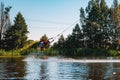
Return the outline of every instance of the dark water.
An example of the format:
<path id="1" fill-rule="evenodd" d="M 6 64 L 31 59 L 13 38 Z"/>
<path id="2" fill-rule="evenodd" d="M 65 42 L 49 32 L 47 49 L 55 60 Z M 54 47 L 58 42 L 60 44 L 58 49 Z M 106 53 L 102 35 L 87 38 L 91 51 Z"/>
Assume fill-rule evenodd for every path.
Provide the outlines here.
<path id="1" fill-rule="evenodd" d="M 28 56 L 30 57 L 22 58 L 0 58 L 0 80 L 3 79 L 12 79 L 10 80 L 17 79 L 34 80 L 120 80 L 120 63 L 87 63 L 73 62 L 69 58 L 70 62 L 55 62 L 56 58 L 51 58 L 50 60 L 52 61 L 44 61 L 38 58 L 32 57 L 34 56 Z"/>

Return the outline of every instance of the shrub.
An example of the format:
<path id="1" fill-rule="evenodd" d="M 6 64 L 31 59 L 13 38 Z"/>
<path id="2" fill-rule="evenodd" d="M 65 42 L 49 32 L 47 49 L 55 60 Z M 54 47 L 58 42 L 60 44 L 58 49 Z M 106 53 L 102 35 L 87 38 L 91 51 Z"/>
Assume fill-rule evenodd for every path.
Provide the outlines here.
<path id="1" fill-rule="evenodd" d="M 58 53 L 58 51 L 51 48 L 49 48 L 45 50 L 42 52 L 46 55 L 51 56 L 56 56 Z"/>
<path id="2" fill-rule="evenodd" d="M 119 55 L 117 51 L 118 50 L 109 50 L 107 51 L 110 56 L 115 56 Z"/>

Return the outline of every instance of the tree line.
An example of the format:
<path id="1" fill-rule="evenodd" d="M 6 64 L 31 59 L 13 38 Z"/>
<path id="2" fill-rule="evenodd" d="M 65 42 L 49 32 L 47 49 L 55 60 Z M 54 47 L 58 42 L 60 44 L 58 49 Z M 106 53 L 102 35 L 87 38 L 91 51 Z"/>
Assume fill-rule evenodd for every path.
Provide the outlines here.
<path id="1" fill-rule="evenodd" d="M 106 0 L 90 0 L 88 3 L 87 7 L 85 9 L 81 7 L 80 12 L 80 25 L 78 24 L 77 23 L 73 29 L 72 34 L 68 35 L 67 38 L 63 38 L 65 37 L 62 35 L 61 36 L 57 42 L 53 45 L 53 48 L 58 50 L 60 54 L 64 54 L 66 52 L 68 55 L 76 54 L 76 52 L 82 49 L 88 48 L 88 49 L 92 48 L 93 49 L 102 49 L 104 53 L 104 51 L 109 49 L 114 50 L 120 50 L 120 5 L 118 1 L 119 0 L 114 0 L 113 3 L 114 4 L 110 7 L 109 8 L 105 1 Z"/>
<path id="2" fill-rule="evenodd" d="M 22 48 L 25 44 L 27 40 L 28 36 L 27 38 L 27 35 L 29 32 L 27 28 L 27 25 L 23 16 L 19 11 L 14 20 L 14 24 L 12 25 L 11 26 L 9 15 L 10 9 L 13 7 L 8 7 L 4 8 L 4 4 L 2 2 L 1 4 L 1 10 L 0 17 L 1 15 L 0 24 L 1 24 L 0 27 L 0 49 L 6 50 L 10 50 Z"/>

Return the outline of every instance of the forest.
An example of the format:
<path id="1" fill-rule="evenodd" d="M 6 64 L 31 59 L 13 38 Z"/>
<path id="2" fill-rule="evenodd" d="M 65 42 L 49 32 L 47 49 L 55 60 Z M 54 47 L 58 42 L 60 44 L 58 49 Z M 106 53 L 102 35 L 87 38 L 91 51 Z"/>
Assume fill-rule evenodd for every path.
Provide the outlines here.
<path id="1" fill-rule="evenodd" d="M 113 5 L 110 7 L 108 7 L 105 1 L 106 0 L 90 0 L 88 3 L 87 7 L 84 10 L 81 6 L 80 13 L 80 25 L 78 24 L 76 24 L 73 30 L 71 35 L 70 35 L 66 38 L 62 37 L 64 36 L 62 34 L 61 36 L 57 43 L 54 44 L 53 48 L 57 49 L 59 52 L 61 54 L 73 56 L 87 56 L 85 55 L 92 56 L 97 56 L 101 55 L 106 56 L 111 56 L 118 55 L 120 54 L 119 49 L 120 51 L 120 5 L 117 0 L 115 0 L 113 1 Z"/>
<path id="2" fill-rule="evenodd" d="M 52 46 L 48 45 L 47 46 L 44 52 L 45 53 L 49 55 L 54 54 L 52 55 L 58 54 L 56 55 L 73 56 L 113 56 L 120 55 L 120 5 L 118 1 L 119 0 L 114 0 L 110 8 L 106 3 L 105 0 L 90 0 L 88 3 L 88 4 L 85 9 L 81 7 L 80 10 L 80 23 L 76 24 L 71 34 L 66 37 L 68 38 L 64 38 L 64 35 L 61 35 L 57 42 L 55 42 Z M 26 22 L 22 14 L 19 11 L 14 20 L 14 24 L 10 26 L 9 12 L 12 7 L 6 7 L 5 9 L 3 4 L 1 4 L 1 11 L 0 16 L 1 14 L 1 19 L 0 24 L 1 22 L 0 29 L 0 47 L 1 51 L 0 53 L 1 55 L 4 51 L 23 50 L 20 52 L 24 52 L 24 50 L 36 48 L 38 48 L 39 42 L 39 41 L 28 40 L 27 38 L 28 38 L 27 34 L 29 33 Z M 45 35 L 44 35 L 40 38 L 45 38 L 47 41 L 48 37 Z M 26 44 L 30 44 L 30 45 L 26 47 Z M 29 52 L 25 51 L 26 54 Z"/>

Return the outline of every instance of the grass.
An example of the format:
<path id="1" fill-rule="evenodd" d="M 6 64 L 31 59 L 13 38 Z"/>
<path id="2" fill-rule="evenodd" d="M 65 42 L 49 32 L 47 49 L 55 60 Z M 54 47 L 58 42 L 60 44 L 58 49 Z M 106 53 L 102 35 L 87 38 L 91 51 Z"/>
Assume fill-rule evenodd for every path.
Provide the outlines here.
<path id="1" fill-rule="evenodd" d="M 44 49 L 43 53 L 48 56 L 54 56 L 58 55 L 58 51 L 51 48 L 49 48 L 45 50 Z"/>
<path id="2" fill-rule="evenodd" d="M 24 47 L 16 50 L 7 51 L 3 50 L 0 50 L 0 57 L 4 56 L 8 57 L 12 57 L 10 56 L 14 57 L 18 57 L 26 55 L 28 55 L 28 54 L 37 50 L 36 48 L 38 43 L 38 41 L 31 41 L 28 43 L 26 43 Z"/>
<path id="3" fill-rule="evenodd" d="M 12 56 L 16 57 L 15 56 L 19 57 L 23 55 L 20 55 L 19 51 L 15 50 L 11 51 L 0 50 L 0 58 L 1 56 L 4 57 L 2 56 L 10 57 L 14 57 Z"/>
<path id="4" fill-rule="evenodd" d="M 36 50 L 37 49 L 29 48 L 31 49 L 19 50 L 14 50 L 10 51 L 0 50 L 0 57 L 20 57 L 30 54 L 31 52 L 35 52 Z"/>
<path id="5" fill-rule="evenodd" d="M 59 55 L 68 56 L 70 57 L 71 55 L 71 57 L 76 56 L 78 57 L 79 55 L 79 57 L 84 56 L 120 56 L 120 51 L 118 50 L 112 50 L 97 48 L 81 48 L 75 49 L 77 48 L 72 49 L 74 48 L 70 49 L 69 47 L 69 49 L 65 49 L 57 50 L 50 48 L 46 49 L 42 52 L 46 55 L 49 56 L 55 56 Z M 0 50 L 0 57 L 21 57 L 29 54 L 33 52 L 38 52 L 39 50 L 39 48 L 36 49 L 32 48 L 23 48 L 21 49 L 8 51 L 2 50 Z"/>

